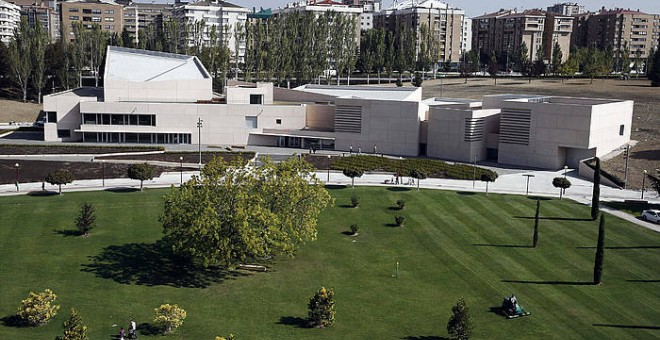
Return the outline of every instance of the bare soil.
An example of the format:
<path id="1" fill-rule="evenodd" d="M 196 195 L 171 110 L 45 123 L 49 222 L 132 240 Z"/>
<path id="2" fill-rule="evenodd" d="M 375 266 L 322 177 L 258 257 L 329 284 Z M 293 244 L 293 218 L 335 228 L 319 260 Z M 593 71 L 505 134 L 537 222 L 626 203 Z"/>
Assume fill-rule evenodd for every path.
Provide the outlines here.
<path id="1" fill-rule="evenodd" d="M 0 99 L 0 123 L 7 123 L 12 121 L 19 122 L 34 122 L 38 120 L 43 105 L 29 102 L 25 103 L 18 101 L 4 99 Z"/>
<path id="2" fill-rule="evenodd" d="M 558 79 L 533 79 L 530 84 L 527 79 L 517 78 L 498 78 L 496 86 L 492 78 L 470 78 L 466 84 L 464 78 L 450 78 L 442 80 L 442 86 L 440 80 L 425 81 L 423 85 L 423 98 L 440 97 L 480 99 L 483 95 L 513 93 L 602 98 L 614 98 L 634 101 L 634 107 L 631 139 L 638 142 L 636 146 L 632 148 L 628 166 L 628 188 L 635 189 L 641 188 L 643 169 L 653 173 L 660 168 L 660 88 L 651 87 L 649 81 L 645 79 L 616 80 L 612 79 L 603 80 L 597 79 L 591 84 L 589 79 L 571 79 L 562 81 Z M 602 163 L 603 169 L 624 179 L 625 157 L 621 154 Z"/>

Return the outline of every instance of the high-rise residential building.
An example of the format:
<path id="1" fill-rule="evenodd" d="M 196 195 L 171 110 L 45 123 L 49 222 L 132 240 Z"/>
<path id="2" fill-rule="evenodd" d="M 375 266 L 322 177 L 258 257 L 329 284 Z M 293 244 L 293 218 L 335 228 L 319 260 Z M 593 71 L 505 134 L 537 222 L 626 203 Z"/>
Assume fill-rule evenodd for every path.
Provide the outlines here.
<path id="1" fill-rule="evenodd" d="M 14 30 L 18 25 L 20 21 L 20 7 L 11 3 L 7 2 L 3 0 L 0 0 L 0 41 L 4 43 L 9 43 L 14 36 Z"/>
<path id="2" fill-rule="evenodd" d="M 566 16 L 576 16 L 585 13 L 585 6 L 577 3 L 566 2 L 564 3 L 559 3 L 554 5 L 547 8 L 547 11 L 553 13 Z"/>
<path id="3" fill-rule="evenodd" d="M 549 62 L 552 58 L 553 47 L 556 41 L 561 46 L 563 62 L 568 58 L 573 21 L 573 17 L 550 13 L 536 9 L 518 12 L 514 10 L 500 11 L 473 18 L 472 27 L 473 38 L 472 43 L 473 49 L 477 50 L 482 54 L 490 54 L 492 50 L 497 55 L 511 61 L 511 57 L 517 55 L 520 51 L 523 43 L 527 46 L 529 60 L 534 61 L 539 59 L 538 51 L 542 49 L 541 59 Z"/>
<path id="4" fill-rule="evenodd" d="M 71 1 L 62 2 L 60 10 L 61 17 L 62 39 L 67 41 L 71 41 L 75 39 L 72 28 L 74 24 L 81 23 L 85 29 L 92 29 L 93 25 L 97 24 L 104 32 L 121 34 L 123 27 L 123 6 L 109 0 L 69 0 Z"/>
<path id="5" fill-rule="evenodd" d="M 124 7 L 124 26 L 131 36 L 135 41 L 137 47 L 138 45 L 139 31 L 144 30 L 151 25 L 151 29 L 158 31 L 162 31 L 164 22 L 172 18 L 174 6 L 170 4 L 154 3 L 133 3 L 128 6 Z"/>
<path id="6" fill-rule="evenodd" d="M 438 51 L 433 58 L 433 62 L 457 62 L 460 58 L 465 12 L 461 9 L 453 7 L 446 3 L 436 0 L 407 0 L 398 3 L 387 9 L 381 11 L 375 15 L 374 24 L 376 28 L 382 27 L 392 32 L 396 32 L 403 27 L 412 28 L 418 32 L 418 46 L 423 38 L 419 35 L 421 24 L 426 24 L 432 37 L 431 51 Z"/>
<path id="7" fill-rule="evenodd" d="M 357 1 L 357 0 L 353 2 L 357 2 L 361 3 L 354 6 L 362 7 L 363 11 L 360 15 L 360 30 L 368 30 L 374 28 L 373 24 L 374 20 L 373 19 L 375 14 L 381 11 L 381 1 Z M 345 0 L 345 3 L 350 1 Z"/>
<path id="8" fill-rule="evenodd" d="M 182 48 L 193 46 L 196 44 L 194 36 L 199 35 L 202 45 L 208 45 L 210 41 L 210 33 L 214 26 L 218 37 L 231 50 L 232 60 L 237 60 L 243 62 L 246 48 L 245 41 L 245 26 L 247 21 L 247 17 L 251 10 L 225 1 L 216 0 L 209 0 L 190 3 L 177 2 L 173 11 L 173 16 L 179 23 L 179 28 L 184 29 L 188 32 L 186 40 L 182 40 L 180 44 Z M 194 34 L 196 23 L 204 22 L 205 28 L 198 34 Z"/>
<path id="9" fill-rule="evenodd" d="M 462 52 L 467 52 L 471 50 L 472 48 L 472 19 L 465 17 L 463 21 L 462 31 L 461 46 L 460 48 Z"/>
<path id="10" fill-rule="evenodd" d="M 34 27 L 38 22 L 43 29 L 47 31 L 51 40 L 56 41 L 60 36 L 60 22 L 59 13 L 54 9 L 49 7 L 44 3 L 36 3 L 29 6 L 21 6 L 21 15 L 26 18 L 30 27 Z"/>
<path id="11" fill-rule="evenodd" d="M 609 10 L 603 8 L 598 12 L 585 14 L 578 17 L 574 25 L 574 36 L 572 42 L 573 46 L 580 47 L 588 47 L 594 45 L 598 48 L 603 49 L 612 48 L 616 59 L 616 68 L 620 70 L 619 60 L 626 47 L 630 50 L 630 58 L 638 58 L 646 59 L 653 50 L 658 47 L 658 40 L 660 36 L 660 14 L 649 14 L 634 10 L 620 8 Z"/>

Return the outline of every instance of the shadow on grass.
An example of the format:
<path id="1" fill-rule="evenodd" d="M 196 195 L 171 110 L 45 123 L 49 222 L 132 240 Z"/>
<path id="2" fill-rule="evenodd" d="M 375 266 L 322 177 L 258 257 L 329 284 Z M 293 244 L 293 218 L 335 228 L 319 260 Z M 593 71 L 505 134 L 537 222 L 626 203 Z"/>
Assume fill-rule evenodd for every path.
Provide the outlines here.
<path id="1" fill-rule="evenodd" d="M 57 196 L 59 192 L 55 191 L 29 191 L 27 195 L 29 196 L 40 197 Z"/>
<path id="2" fill-rule="evenodd" d="M 388 210 L 394 211 L 398 211 L 403 210 L 403 209 L 397 206 L 391 206 L 393 207 L 388 207 Z"/>
<path id="3" fill-rule="evenodd" d="M 343 205 L 338 205 L 338 207 L 343 208 L 348 208 L 352 209 L 357 208 L 350 204 L 341 204 Z"/>
<path id="4" fill-rule="evenodd" d="M 548 201 L 553 199 L 549 197 L 532 196 L 527 196 L 528 199 L 535 200 Z"/>
<path id="5" fill-rule="evenodd" d="M 637 329 L 643 329 L 656 330 L 660 330 L 660 326 L 653 326 L 633 325 L 625 325 L 605 324 L 592 324 L 593 326 L 598 327 L 609 327 L 616 328 Z"/>
<path id="6" fill-rule="evenodd" d="M 473 244 L 473 246 L 493 247 L 510 248 L 534 248 L 530 245 L 516 245 L 496 244 Z"/>
<path id="7" fill-rule="evenodd" d="M 292 326 L 299 328 L 310 328 L 309 322 L 307 319 L 299 317 L 289 316 L 284 316 L 286 317 L 281 317 L 277 323 L 275 324 L 278 324 Z"/>
<path id="8" fill-rule="evenodd" d="M 343 185 L 327 185 L 326 183 L 325 187 L 326 189 L 331 190 L 338 190 L 345 189 L 349 186 Z"/>
<path id="9" fill-rule="evenodd" d="M 395 223 L 387 223 L 385 224 L 384 225 L 384 226 L 393 228 L 397 228 L 402 227 L 402 225 L 398 225 Z"/>
<path id="10" fill-rule="evenodd" d="M 568 221 L 594 221 L 590 218 L 576 218 L 556 217 L 539 217 L 540 220 L 547 220 Z M 533 216 L 514 216 L 514 218 L 523 219 L 530 219 L 532 220 L 536 218 Z"/>
<path id="11" fill-rule="evenodd" d="M 411 188 L 403 187 L 388 187 L 387 190 L 389 191 L 398 192 L 402 192 L 411 191 Z"/>
<path id="12" fill-rule="evenodd" d="M 119 193 L 126 193 L 140 191 L 139 188 L 125 187 L 114 187 L 112 188 L 108 188 L 104 190 L 108 192 Z"/>
<path id="13" fill-rule="evenodd" d="M 9 315 L 4 317 L 0 319 L 3 325 L 10 327 L 14 327 L 18 328 L 29 327 L 29 325 L 28 324 L 24 322 L 24 320 L 14 313 L 13 315 Z"/>
<path id="14" fill-rule="evenodd" d="M 401 339 L 406 340 L 447 340 L 451 339 L 451 338 L 429 335 L 431 336 L 418 335 L 420 336 L 408 336 Z"/>
<path id="15" fill-rule="evenodd" d="M 65 237 L 81 236 L 80 232 L 78 230 L 70 229 L 63 229 L 61 230 L 53 230 L 55 234 L 61 235 Z"/>
<path id="16" fill-rule="evenodd" d="M 469 196 L 478 194 L 476 192 L 468 191 L 457 191 L 456 194 L 458 195 Z"/>
<path id="17" fill-rule="evenodd" d="M 148 336 L 162 335 L 161 329 L 154 325 L 149 323 L 141 323 L 137 325 L 137 330 L 141 335 Z"/>
<path id="18" fill-rule="evenodd" d="M 94 274 L 98 277 L 112 280 L 118 283 L 154 286 L 162 285 L 166 286 L 196 288 L 203 288 L 215 283 L 221 283 L 225 280 L 241 276 L 250 275 L 227 270 L 220 267 L 204 267 L 192 264 L 188 261 L 176 257 L 162 240 L 155 243 L 133 243 L 121 245 L 114 245 L 104 248 L 100 254 L 89 257 L 90 263 L 82 265 L 81 271 Z"/>
<path id="19" fill-rule="evenodd" d="M 658 279 L 652 280 L 654 279 L 648 280 L 635 279 L 633 280 L 626 280 L 627 282 L 642 283 L 660 283 L 660 279 Z"/>
<path id="20" fill-rule="evenodd" d="M 610 246 L 612 247 L 605 246 L 604 249 L 620 250 L 633 249 L 660 249 L 660 246 Z M 576 249 L 596 249 L 596 247 L 584 246 L 580 246 L 582 247 L 576 247 Z"/>
<path id="21" fill-rule="evenodd" d="M 510 283 L 532 284 L 547 285 L 594 285 L 593 282 L 575 281 L 539 281 L 517 280 L 501 280 L 501 282 Z"/>

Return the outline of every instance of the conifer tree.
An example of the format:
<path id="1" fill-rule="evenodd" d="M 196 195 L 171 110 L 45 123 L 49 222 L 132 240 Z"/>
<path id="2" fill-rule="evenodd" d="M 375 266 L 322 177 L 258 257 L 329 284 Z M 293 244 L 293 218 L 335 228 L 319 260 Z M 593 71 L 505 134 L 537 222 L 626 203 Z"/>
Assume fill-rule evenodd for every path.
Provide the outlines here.
<path id="1" fill-rule="evenodd" d="M 472 328 L 473 328 L 469 313 L 469 309 L 464 298 L 460 298 L 457 303 L 452 309 L 452 315 L 449 319 L 447 326 L 447 330 L 449 334 L 456 338 L 460 340 L 466 340 L 470 338 L 472 334 Z"/>
<path id="2" fill-rule="evenodd" d="M 598 239 L 595 260 L 593 279 L 593 283 L 597 285 L 601 283 L 602 275 L 602 269 L 604 257 L 604 246 L 605 228 L 604 230 L 605 223 L 604 214 L 601 214 L 599 226 Z"/>

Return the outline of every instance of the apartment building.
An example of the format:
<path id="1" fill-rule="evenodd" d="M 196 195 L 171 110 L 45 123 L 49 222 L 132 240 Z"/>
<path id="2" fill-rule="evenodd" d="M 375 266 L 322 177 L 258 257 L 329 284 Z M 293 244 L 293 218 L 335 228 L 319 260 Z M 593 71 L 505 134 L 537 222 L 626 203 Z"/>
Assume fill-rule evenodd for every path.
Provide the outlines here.
<path id="1" fill-rule="evenodd" d="M 587 13 L 578 17 L 574 24 L 574 37 L 572 42 L 575 47 L 588 47 L 593 44 L 600 49 L 611 47 L 614 51 L 615 58 L 619 57 L 627 45 L 630 50 L 630 57 L 634 59 L 637 53 L 642 59 L 646 59 L 653 50 L 658 47 L 658 40 L 660 36 L 660 14 L 649 14 L 634 10 L 620 8 L 609 10 L 603 8 L 599 11 L 594 13 Z"/>
<path id="2" fill-rule="evenodd" d="M 3 0 L 0 0 L 0 42 L 8 43 L 12 40 L 14 36 L 14 32 L 15 28 L 19 26 L 20 20 L 20 7 L 11 3 L 7 2 Z"/>
<path id="3" fill-rule="evenodd" d="M 426 23 L 429 28 L 433 43 L 432 50 L 437 51 L 434 62 L 457 62 L 460 58 L 461 47 L 463 39 L 465 12 L 461 9 L 453 7 L 446 3 L 436 0 L 405 0 L 376 14 L 374 18 L 374 25 L 396 33 L 402 27 L 412 28 L 418 32 L 418 47 L 422 38 L 419 34 L 419 30 L 422 23 Z"/>
<path id="4" fill-rule="evenodd" d="M 193 34 L 195 23 L 204 22 L 205 26 L 200 34 L 203 45 L 208 45 L 211 38 L 209 34 L 212 27 L 215 27 L 219 39 L 225 43 L 229 48 L 232 56 L 232 60 L 236 60 L 243 62 L 245 55 L 245 27 L 250 9 L 235 5 L 225 1 L 217 1 L 209 0 L 191 3 L 176 5 L 173 11 L 173 16 L 179 23 L 179 28 L 188 30 L 187 39 L 180 42 L 180 48 L 186 48 L 195 45 L 195 34 Z"/>
<path id="5" fill-rule="evenodd" d="M 52 41 L 56 41 L 60 36 L 60 21 L 59 14 L 57 10 L 48 6 L 45 2 L 38 2 L 31 5 L 21 6 L 21 16 L 25 17 L 30 27 L 34 27 L 38 23 L 41 25 L 42 29 L 46 30 Z"/>
<path id="6" fill-rule="evenodd" d="M 157 32 L 162 32 L 163 28 L 163 23 L 166 22 L 172 18 L 174 8 L 173 4 L 146 3 L 132 3 L 124 8 L 124 26 L 134 40 L 136 47 L 139 43 L 139 31 L 143 31 L 150 27 Z"/>
<path id="7" fill-rule="evenodd" d="M 563 3 L 554 4 L 553 6 L 547 7 L 547 12 L 553 13 L 565 16 L 577 16 L 581 14 L 585 13 L 585 6 L 577 3 L 571 2 L 567 2 Z"/>
<path id="8" fill-rule="evenodd" d="M 70 0 L 60 4 L 60 9 L 62 33 L 62 38 L 67 41 L 71 41 L 75 39 L 72 29 L 73 25 L 77 23 L 81 23 L 85 29 L 92 29 L 93 25 L 97 24 L 104 32 L 121 34 L 123 27 L 123 6 L 116 3 L 110 0 Z"/>
<path id="9" fill-rule="evenodd" d="M 461 48 L 461 53 L 471 51 L 472 47 L 472 19 L 465 17 L 463 21 L 462 30 L 461 45 L 460 50 Z"/>

